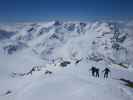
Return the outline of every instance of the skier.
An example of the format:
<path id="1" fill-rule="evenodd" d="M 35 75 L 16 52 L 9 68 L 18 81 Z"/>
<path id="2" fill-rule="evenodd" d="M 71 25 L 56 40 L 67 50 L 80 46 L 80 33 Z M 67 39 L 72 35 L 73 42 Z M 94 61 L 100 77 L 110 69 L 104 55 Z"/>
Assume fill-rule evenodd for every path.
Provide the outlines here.
<path id="1" fill-rule="evenodd" d="M 92 76 L 95 77 L 96 69 L 93 65 L 92 68 L 89 70 L 92 72 Z"/>
<path id="2" fill-rule="evenodd" d="M 99 77 L 99 68 L 94 69 L 96 70 L 96 77 L 100 78 Z"/>
<path id="3" fill-rule="evenodd" d="M 111 72 L 109 68 L 105 68 L 102 72 L 104 72 L 104 78 L 108 78 L 109 71 L 110 72 Z"/>

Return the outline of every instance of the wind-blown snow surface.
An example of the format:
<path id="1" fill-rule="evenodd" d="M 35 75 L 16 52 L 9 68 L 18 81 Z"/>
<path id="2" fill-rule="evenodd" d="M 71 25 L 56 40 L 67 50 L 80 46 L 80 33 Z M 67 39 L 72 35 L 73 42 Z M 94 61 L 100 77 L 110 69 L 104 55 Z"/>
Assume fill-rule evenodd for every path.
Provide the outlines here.
<path id="1" fill-rule="evenodd" d="M 119 80 L 121 78 L 133 81 L 133 69 L 132 65 L 133 55 L 132 57 L 133 49 L 133 36 L 132 32 L 133 22 L 110 22 L 101 21 L 93 22 L 69 22 L 51 21 L 53 22 L 37 23 L 22 23 L 11 25 L 0 25 L 0 33 L 1 38 L 0 43 L 0 100 L 63 100 L 82 100 L 80 99 L 89 100 L 133 100 L 133 89 L 125 86 L 123 82 Z M 96 78 L 92 77 L 89 69 L 93 66 L 97 66 L 100 70 L 100 78 Z M 109 78 L 104 80 L 102 70 L 106 67 L 111 68 L 111 74 Z M 65 67 L 61 67 L 60 63 L 66 61 L 71 62 Z M 32 75 L 27 73 L 33 68 L 37 68 L 32 71 Z M 47 70 L 53 73 L 46 74 Z M 1 32 L 3 32 L 7 35 L 5 36 Z"/>

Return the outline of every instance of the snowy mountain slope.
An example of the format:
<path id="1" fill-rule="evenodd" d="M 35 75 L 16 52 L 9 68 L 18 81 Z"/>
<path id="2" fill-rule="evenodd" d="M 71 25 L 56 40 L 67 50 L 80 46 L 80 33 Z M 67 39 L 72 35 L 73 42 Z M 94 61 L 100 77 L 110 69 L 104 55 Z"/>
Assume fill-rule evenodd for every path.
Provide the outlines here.
<path id="1" fill-rule="evenodd" d="M 92 77 L 88 72 L 88 69 L 91 64 L 91 62 L 83 62 L 76 66 L 72 65 L 67 68 L 62 69 L 64 68 L 57 67 L 57 68 L 48 66 L 44 68 L 40 71 L 38 72 L 34 72 L 32 75 L 24 77 L 16 78 L 11 79 L 10 84 L 11 85 L 10 87 L 8 83 L 8 87 L 9 89 L 9 86 L 13 93 L 6 96 L 1 96 L 2 99 L 8 100 L 37 100 L 35 99 L 44 100 L 42 99 L 51 100 L 55 100 L 59 99 L 59 100 L 63 99 L 66 100 L 68 99 L 73 100 L 82 100 L 80 99 L 89 100 L 107 100 L 105 99 L 114 100 L 132 100 L 132 92 L 126 87 L 119 83 L 121 82 L 114 79 L 113 78 L 114 77 L 116 78 L 125 77 L 125 74 L 127 75 L 126 78 L 128 77 L 131 79 L 133 78 L 129 75 L 131 74 L 132 76 L 132 72 L 127 71 L 125 72 L 123 70 L 119 69 L 120 73 L 117 72 L 118 69 L 111 69 L 112 73 L 113 72 L 111 76 L 112 78 L 106 79 L 108 80 L 102 78 L 102 73 L 99 79 L 97 78 Z M 45 70 L 50 70 L 54 73 L 52 74 L 46 75 L 44 74 Z M 13 83 L 17 81 L 17 83 L 14 87 L 12 84 L 15 84 Z M 102 63 L 102 65 L 98 67 L 105 67 Z M 120 76 L 114 75 L 118 73 L 118 74 Z"/>
<path id="2" fill-rule="evenodd" d="M 54 22 L 42 23 L 33 23 L 24 25 L 20 24 L 19 29 L 20 30 L 16 30 L 17 32 L 17 34 L 7 41 L 9 42 L 4 42 L 5 45 L 3 47 L 7 53 L 11 53 L 11 54 L 15 51 L 17 51 L 23 48 L 32 48 L 32 49 L 35 53 L 40 55 L 41 57 L 42 58 L 46 60 L 51 61 L 53 56 L 55 56 L 56 52 L 60 51 L 59 49 L 63 48 L 64 44 L 66 44 L 70 42 L 71 40 L 75 42 L 75 38 L 78 41 L 77 39 L 81 37 L 82 37 L 84 44 L 86 44 L 90 45 L 91 42 L 89 41 L 94 41 L 92 43 L 96 42 L 96 45 L 99 45 L 100 48 L 98 48 L 100 51 L 99 51 L 101 54 L 101 50 L 101 49 L 105 51 L 104 53 L 109 52 L 111 52 L 112 53 L 109 55 L 114 56 L 111 54 L 117 55 L 122 52 L 122 54 L 125 53 L 125 56 L 128 56 L 128 52 L 132 52 L 132 37 L 131 35 L 132 33 L 128 31 L 124 31 L 127 30 L 120 27 L 123 25 L 118 25 L 114 23 L 98 22 L 91 23 L 73 22 L 66 22 L 52 21 Z M 111 57 L 114 60 L 119 58 L 117 57 Z M 83 40 L 85 39 L 83 38 L 89 38 L 84 40 L 88 40 L 88 42 Z M 127 58 L 131 58 L 127 60 L 131 60 L 132 58 L 133 57 L 129 57 Z M 93 36 L 93 39 L 91 39 L 91 36 Z M 88 49 L 90 49 L 89 46 Z M 120 50 L 115 50 L 118 49 Z M 128 63 L 130 62 L 125 62 Z"/>
<path id="3" fill-rule="evenodd" d="M 34 100 L 38 99 L 41 100 L 45 99 L 48 100 L 59 99 L 82 100 L 80 99 L 89 100 L 102 100 L 106 99 L 113 100 L 132 100 L 133 90 L 130 88 L 123 85 L 125 84 L 118 79 L 124 78 L 132 81 L 133 69 L 132 65 L 133 55 L 132 57 L 133 49 L 132 47 L 133 43 L 133 37 L 132 32 L 133 22 L 108 22 L 104 21 L 90 22 L 71 22 L 51 21 L 53 22 L 31 23 L 21 23 L 14 25 L 0 25 L 0 29 L 3 30 L 15 33 L 11 37 L 5 38 L 0 41 L 0 92 L 1 94 L 0 99 L 5 100 Z M 91 77 L 91 76 L 88 72 L 92 65 L 100 68 L 100 71 L 106 67 L 110 68 L 112 73 L 110 79 L 107 80 L 103 79 L 103 73 L 100 72 L 100 77 L 99 79 Z M 64 63 L 65 61 L 70 63 L 64 67 L 67 68 L 61 68 L 61 63 Z"/>

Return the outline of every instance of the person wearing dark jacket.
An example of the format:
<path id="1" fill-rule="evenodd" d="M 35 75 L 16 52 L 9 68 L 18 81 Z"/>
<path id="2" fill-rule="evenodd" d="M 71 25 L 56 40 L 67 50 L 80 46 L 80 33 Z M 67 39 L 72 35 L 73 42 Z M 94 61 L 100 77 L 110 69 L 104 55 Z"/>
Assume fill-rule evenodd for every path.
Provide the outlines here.
<path id="1" fill-rule="evenodd" d="M 99 68 L 94 69 L 96 70 L 96 77 L 100 78 L 99 77 Z"/>
<path id="2" fill-rule="evenodd" d="M 109 71 L 110 72 L 111 72 L 109 68 L 105 68 L 102 72 L 104 72 L 104 78 L 108 78 Z"/>
<path id="3" fill-rule="evenodd" d="M 92 72 L 92 76 L 95 77 L 96 75 L 96 69 L 93 65 L 92 68 L 89 70 Z"/>

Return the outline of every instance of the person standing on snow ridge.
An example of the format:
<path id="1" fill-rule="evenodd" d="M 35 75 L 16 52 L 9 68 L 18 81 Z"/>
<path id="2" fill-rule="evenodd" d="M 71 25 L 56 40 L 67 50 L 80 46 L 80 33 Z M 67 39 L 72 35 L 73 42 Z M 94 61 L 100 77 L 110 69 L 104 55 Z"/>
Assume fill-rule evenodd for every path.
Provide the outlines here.
<path id="1" fill-rule="evenodd" d="M 92 68 L 89 70 L 92 72 L 92 76 L 95 77 L 96 75 L 96 69 L 93 65 Z"/>
<path id="2" fill-rule="evenodd" d="M 102 72 L 104 72 L 104 78 L 106 78 L 107 80 L 109 72 L 111 72 L 109 68 L 105 68 Z"/>
<path id="3" fill-rule="evenodd" d="M 94 69 L 96 70 L 96 77 L 100 78 L 99 77 L 99 68 Z"/>

